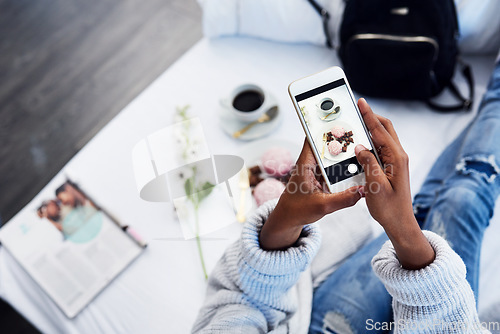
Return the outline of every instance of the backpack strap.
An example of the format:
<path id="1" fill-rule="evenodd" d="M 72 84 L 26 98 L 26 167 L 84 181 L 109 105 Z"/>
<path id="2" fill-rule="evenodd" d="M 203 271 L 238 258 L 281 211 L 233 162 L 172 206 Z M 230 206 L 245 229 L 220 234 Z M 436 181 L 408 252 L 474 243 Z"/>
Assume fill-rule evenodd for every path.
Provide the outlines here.
<path id="1" fill-rule="evenodd" d="M 318 13 L 322 18 L 323 28 L 325 34 L 326 40 L 326 46 L 331 49 L 333 48 L 333 44 L 332 43 L 331 38 L 328 27 L 328 23 L 330 18 L 330 14 L 329 13 L 326 9 L 322 7 L 314 0 L 308 0 L 308 1 Z"/>
<path id="2" fill-rule="evenodd" d="M 428 106 L 436 111 L 441 112 L 448 112 L 464 110 L 466 111 L 470 111 L 472 107 L 474 100 L 474 80 L 472 71 L 469 65 L 465 63 L 458 57 L 458 62 L 461 67 L 460 71 L 463 76 L 466 80 L 469 87 L 469 97 L 468 99 L 463 96 L 455 85 L 451 80 L 447 87 L 450 91 L 460 102 L 459 104 L 447 106 L 438 104 L 430 100 L 426 101 Z"/>

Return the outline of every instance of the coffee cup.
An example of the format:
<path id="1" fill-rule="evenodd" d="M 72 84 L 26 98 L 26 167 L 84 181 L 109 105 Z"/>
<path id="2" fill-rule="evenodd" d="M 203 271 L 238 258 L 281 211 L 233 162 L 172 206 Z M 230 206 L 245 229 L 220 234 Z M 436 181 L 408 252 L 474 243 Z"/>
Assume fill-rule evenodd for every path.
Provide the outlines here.
<path id="1" fill-rule="evenodd" d="M 265 111 L 268 97 L 264 90 L 255 84 L 244 84 L 235 88 L 230 94 L 228 98 L 221 100 L 221 104 L 225 107 L 237 118 L 245 122 L 251 122 L 257 120 Z"/>
<path id="2" fill-rule="evenodd" d="M 317 108 L 324 116 L 328 115 L 332 116 L 329 118 L 337 118 L 334 116 L 338 117 L 340 113 L 340 109 L 337 110 L 338 105 L 333 99 L 329 97 L 324 97 L 326 98 L 322 98 L 316 106 Z"/>

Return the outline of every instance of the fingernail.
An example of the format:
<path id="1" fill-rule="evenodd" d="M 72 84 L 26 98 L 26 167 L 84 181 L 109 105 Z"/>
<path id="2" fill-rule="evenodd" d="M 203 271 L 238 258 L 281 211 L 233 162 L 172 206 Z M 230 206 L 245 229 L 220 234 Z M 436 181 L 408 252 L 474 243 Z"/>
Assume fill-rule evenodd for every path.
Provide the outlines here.
<path id="1" fill-rule="evenodd" d="M 367 103 L 366 99 L 362 97 L 362 98 L 359 99 L 361 100 L 365 103 Z"/>
<path id="2" fill-rule="evenodd" d="M 360 197 L 365 197 L 365 191 L 364 186 L 362 186 L 358 188 L 358 193 L 362 196 Z"/>
<path id="3" fill-rule="evenodd" d="M 361 151 L 366 150 L 368 149 L 361 144 L 359 144 L 355 147 L 355 151 L 356 157 Z"/>

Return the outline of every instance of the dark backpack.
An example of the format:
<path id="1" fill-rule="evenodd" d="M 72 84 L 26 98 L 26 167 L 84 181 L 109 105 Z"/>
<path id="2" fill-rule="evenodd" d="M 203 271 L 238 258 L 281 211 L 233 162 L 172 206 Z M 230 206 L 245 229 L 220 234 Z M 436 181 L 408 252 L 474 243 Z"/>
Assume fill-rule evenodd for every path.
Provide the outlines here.
<path id="1" fill-rule="evenodd" d="M 454 0 L 347 0 L 340 30 L 340 42 L 339 55 L 348 79 L 353 89 L 364 95 L 385 98 L 425 100 L 433 109 L 441 111 L 471 110 L 474 87 L 472 73 L 469 66 L 459 61 L 457 40 L 459 35 L 459 28 Z M 457 61 L 460 65 L 462 73 L 467 80 L 470 92 L 469 99 L 463 97 L 452 81 Z M 457 105 L 445 106 L 434 103 L 430 99 L 441 93 L 445 88 L 449 88 L 450 92 L 461 102 Z"/>

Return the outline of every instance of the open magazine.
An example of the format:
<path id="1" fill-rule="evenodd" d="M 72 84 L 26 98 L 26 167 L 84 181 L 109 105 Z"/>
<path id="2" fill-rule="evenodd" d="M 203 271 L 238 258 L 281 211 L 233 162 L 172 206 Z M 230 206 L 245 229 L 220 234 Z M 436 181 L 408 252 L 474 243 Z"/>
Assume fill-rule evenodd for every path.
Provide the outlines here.
<path id="1" fill-rule="evenodd" d="M 47 187 L 13 219 L 0 229 L 0 240 L 3 245 L 46 292 L 69 318 L 76 316 L 101 290 L 138 256 L 146 245 L 132 228 L 121 224 L 94 201 L 76 184 L 69 180 L 63 178 L 55 190 Z"/>

